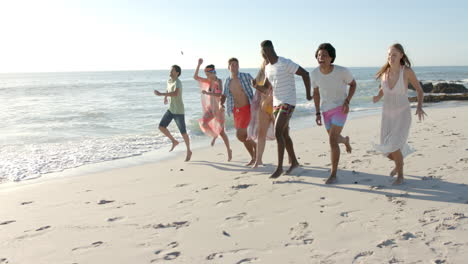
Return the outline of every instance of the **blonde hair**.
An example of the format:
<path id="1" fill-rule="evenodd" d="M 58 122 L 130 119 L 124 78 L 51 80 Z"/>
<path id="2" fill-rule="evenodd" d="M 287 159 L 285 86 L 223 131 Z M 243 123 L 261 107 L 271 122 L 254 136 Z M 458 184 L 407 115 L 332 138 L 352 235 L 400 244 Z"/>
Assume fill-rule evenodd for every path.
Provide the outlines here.
<path id="1" fill-rule="evenodd" d="M 401 52 L 403 55 L 403 56 L 400 60 L 400 65 L 408 67 L 411 67 L 411 63 L 409 59 L 406 54 L 402 45 L 398 43 L 394 43 L 390 48 L 394 48 Z M 388 60 L 385 65 L 376 73 L 376 79 L 380 79 L 384 73 L 386 73 L 389 68 L 390 68 L 390 63 L 389 65 Z"/>

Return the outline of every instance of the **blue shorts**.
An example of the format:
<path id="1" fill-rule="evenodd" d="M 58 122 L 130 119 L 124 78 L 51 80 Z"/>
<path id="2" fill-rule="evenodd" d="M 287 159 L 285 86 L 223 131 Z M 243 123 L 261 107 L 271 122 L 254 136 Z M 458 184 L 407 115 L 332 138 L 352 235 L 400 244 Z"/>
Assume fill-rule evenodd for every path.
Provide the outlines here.
<path id="1" fill-rule="evenodd" d="M 173 114 L 168 110 L 167 110 L 160 122 L 158 126 L 163 127 L 167 128 L 167 127 L 171 122 L 174 119 L 179 130 L 181 134 L 185 134 L 187 133 L 186 131 L 185 118 L 184 114 Z"/>

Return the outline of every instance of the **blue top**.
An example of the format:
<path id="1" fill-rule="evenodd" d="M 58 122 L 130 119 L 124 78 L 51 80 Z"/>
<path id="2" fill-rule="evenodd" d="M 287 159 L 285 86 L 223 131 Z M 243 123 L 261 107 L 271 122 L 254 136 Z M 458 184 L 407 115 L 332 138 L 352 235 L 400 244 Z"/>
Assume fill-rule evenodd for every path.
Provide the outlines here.
<path id="1" fill-rule="evenodd" d="M 253 77 L 248 73 L 243 73 L 239 72 L 238 75 L 241 85 L 244 91 L 248 98 L 250 104 L 252 100 L 253 96 L 253 88 L 251 84 Z M 229 87 L 231 79 L 230 75 L 225 81 L 223 94 L 226 96 L 227 104 L 227 112 L 229 116 L 233 111 L 234 104 L 233 101 L 233 97 Z"/>

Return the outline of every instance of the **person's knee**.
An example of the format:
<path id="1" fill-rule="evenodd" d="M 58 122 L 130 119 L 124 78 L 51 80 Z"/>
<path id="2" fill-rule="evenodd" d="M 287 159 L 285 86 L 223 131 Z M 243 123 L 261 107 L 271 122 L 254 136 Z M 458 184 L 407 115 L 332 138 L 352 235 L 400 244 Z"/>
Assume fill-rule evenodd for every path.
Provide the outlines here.
<path id="1" fill-rule="evenodd" d="M 161 131 L 162 131 L 166 129 L 167 128 L 161 125 L 159 127 L 160 132 Z"/>
<path id="2" fill-rule="evenodd" d="M 331 133 L 329 137 L 329 142 L 331 146 L 335 146 L 338 145 L 338 137 L 340 136 L 333 133 Z"/>
<path id="3" fill-rule="evenodd" d="M 243 131 L 238 130 L 236 134 L 237 137 L 239 141 L 244 142 L 246 142 L 247 138 L 247 133 Z"/>
<path id="4" fill-rule="evenodd" d="M 281 129 L 275 129 L 275 136 L 277 139 L 282 138 L 283 138 L 284 135 L 284 131 Z"/>

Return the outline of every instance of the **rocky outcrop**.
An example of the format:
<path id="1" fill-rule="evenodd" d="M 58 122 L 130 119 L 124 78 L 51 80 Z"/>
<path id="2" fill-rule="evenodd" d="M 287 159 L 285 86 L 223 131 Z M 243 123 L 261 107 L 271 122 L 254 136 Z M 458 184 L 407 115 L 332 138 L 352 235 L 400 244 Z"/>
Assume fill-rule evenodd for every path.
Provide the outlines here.
<path id="1" fill-rule="evenodd" d="M 450 82 L 441 82 L 434 85 L 430 82 L 428 83 L 424 83 L 420 82 L 420 84 L 422 88 L 424 93 L 449 93 L 447 94 L 454 93 L 467 93 L 468 91 L 468 90 L 464 85 Z M 415 90 L 415 88 L 410 84 L 408 84 L 408 89 Z"/>
<path id="2" fill-rule="evenodd" d="M 431 93 L 434 87 L 432 83 L 431 82 L 427 83 L 424 83 L 420 82 L 420 84 L 422 88 L 424 93 Z M 408 89 L 415 90 L 415 89 L 411 84 L 410 82 L 408 85 Z"/>
<path id="3" fill-rule="evenodd" d="M 424 98 L 423 102 L 437 102 L 453 100 L 468 100 L 468 93 L 463 93 L 465 94 L 451 94 L 435 95 L 437 94 L 429 95 L 425 95 Z M 409 101 L 412 102 L 417 102 L 417 97 L 409 97 Z"/>
<path id="4" fill-rule="evenodd" d="M 468 88 L 467 90 L 464 85 L 453 83 L 449 83 L 443 82 L 445 83 L 437 83 L 432 91 L 432 93 L 464 93 L 468 92 Z"/>

